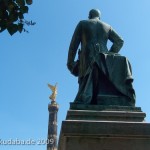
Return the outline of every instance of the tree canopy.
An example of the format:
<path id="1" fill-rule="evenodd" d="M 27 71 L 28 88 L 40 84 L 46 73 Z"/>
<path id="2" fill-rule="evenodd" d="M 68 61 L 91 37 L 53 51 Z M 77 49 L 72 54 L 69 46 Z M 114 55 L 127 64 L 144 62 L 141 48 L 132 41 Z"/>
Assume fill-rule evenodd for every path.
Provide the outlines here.
<path id="1" fill-rule="evenodd" d="M 28 13 L 29 8 L 27 6 L 32 4 L 32 0 L 0 0 L 0 32 L 2 32 L 7 29 L 10 35 L 12 35 L 17 32 L 19 31 L 21 33 L 23 31 L 27 31 L 24 28 L 24 26 L 25 24 L 29 25 L 33 25 L 36 24 L 31 21 L 26 21 L 23 14 Z"/>

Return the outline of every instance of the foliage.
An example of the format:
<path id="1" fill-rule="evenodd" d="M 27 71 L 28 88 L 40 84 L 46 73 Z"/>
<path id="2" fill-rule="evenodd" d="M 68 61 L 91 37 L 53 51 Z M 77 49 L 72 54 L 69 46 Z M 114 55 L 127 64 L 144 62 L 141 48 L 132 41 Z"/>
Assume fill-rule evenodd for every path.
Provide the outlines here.
<path id="1" fill-rule="evenodd" d="M 28 5 L 30 5 L 32 4 L 32 0 L 0 0 L 0 32 L 3 32 L 6 28 L 11 36 L 12 35 L 18 31 L 21 33 L 23 31 L 28 32 L 24 29 L 24 25 L 33 25 L 36 24 L 31 21 L 26 21 L 24 18 L 24 14 L 27 13 L 28 13 Z"/>

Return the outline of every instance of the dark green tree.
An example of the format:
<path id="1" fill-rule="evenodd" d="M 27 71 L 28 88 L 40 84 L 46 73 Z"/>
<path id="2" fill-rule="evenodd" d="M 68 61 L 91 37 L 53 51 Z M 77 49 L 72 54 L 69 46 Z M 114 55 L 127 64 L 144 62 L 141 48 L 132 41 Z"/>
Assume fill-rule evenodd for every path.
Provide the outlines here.
<path id="1" fill-rule="evenodd" d="M 26 31 L 27 32 L 24 28 L 24 25 L 32 25 L 36 24 L 31 21 L 26 21 L 23 14 L 28 13 L 28 5 L 30 5 L 32 4 L 32 0 L 0 0 L 0 32 L 2 32 L 7 29 L 10 35 L 12 35 L 17 32 L 19 31 L 21 33 L 22 31 Z"/>

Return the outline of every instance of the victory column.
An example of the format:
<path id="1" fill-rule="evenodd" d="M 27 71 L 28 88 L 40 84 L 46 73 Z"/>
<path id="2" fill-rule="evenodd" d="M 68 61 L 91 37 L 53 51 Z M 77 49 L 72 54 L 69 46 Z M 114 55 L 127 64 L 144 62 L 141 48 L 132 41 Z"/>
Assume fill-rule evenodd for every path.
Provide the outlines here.
<path id="1" fill-rule="evenodd" d="M 47 150 L 57 150 L 57 114 L 59 106 L 58 105 L 56 102 L 57 88 L 57 84 L 56 82 L 55 86 L 53 86 L 49 84 L 48 85 L 48 86 L 51 90 L 52 91 L 52 95 L 49 97 L 51 101 L 52 102 L 48 105 L 49 115 L 48 130 L 48 137 L 47 146 Z"/>

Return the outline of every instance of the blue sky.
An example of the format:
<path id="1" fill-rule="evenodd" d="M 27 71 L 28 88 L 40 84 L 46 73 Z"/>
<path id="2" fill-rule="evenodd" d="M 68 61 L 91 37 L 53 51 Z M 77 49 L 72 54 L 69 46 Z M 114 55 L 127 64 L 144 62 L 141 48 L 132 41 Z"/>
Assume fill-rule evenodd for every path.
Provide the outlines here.
<path id="1" fill-rule="evenodd" d="M 58 134 L 60 131 L 61 123 L 65 118 L 67 111 L 69 108 L 69 102 L 73 102 L 77 92 L 78 88 L 77 78 L 71 75 L 66 66 L 67 57 L 69 44 L 75 27 L 80 20 L 87 19 L 89 10 L 93 8 L 97 8 L 101 10 L 102 15 L 101 19 L 111 25 L 123 38 L 125 42 L 120 54 L 125 56 L 129 59 L 133 69 L 134 85 L 137 97 L 136 106 L 141 107 L 143 111 L 147 114 L 146 121 L 150 122 L 149 99 L 150 71 L 149 67 L 150 63 L 150 37 L 150 21 L 149 17 L 150 11 L 150 0 L 127 0 L 123 1 L 119 0 L 90 0 L 86 1 L 76 0 L 69 0 L 57 1 L 43 0 L 41 1 L 37 0 L 30 6 L 29 13 L 26 17 L 28 20 L 32 20 L 36 22 L 36 25 L 32 27 L 26 27 L 30 33 L 15 34 L 11 37 L 7 31 L 1 33 L 0 38 L 0 117 L 1 121 L 0 126 L 0 139 L 4 140 L 15 139 L 26 140 L 30 139 L 37 140 L 47 138 L 48 118 L 48 110 L 49 96 L 52 92 L 47 88 L 47 83 L 55 84 L 58 81 L 58 91 L 57 102 L 59 103 L 58 122 Z M 37 150 L 46 149 L 46 145 L 12 146 L 0 146 L 0 150 L 24 150 L 28 149 L 33 150 Z"/>

